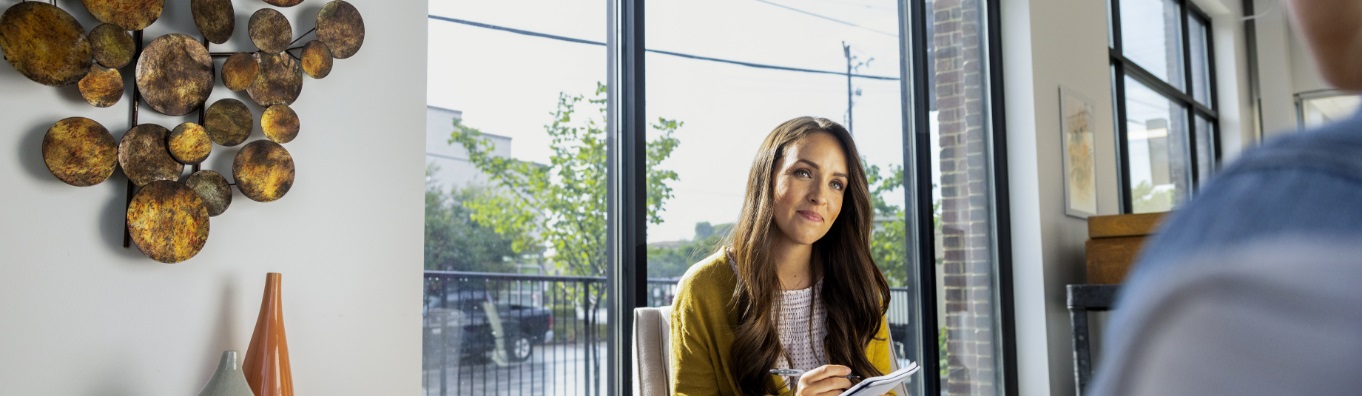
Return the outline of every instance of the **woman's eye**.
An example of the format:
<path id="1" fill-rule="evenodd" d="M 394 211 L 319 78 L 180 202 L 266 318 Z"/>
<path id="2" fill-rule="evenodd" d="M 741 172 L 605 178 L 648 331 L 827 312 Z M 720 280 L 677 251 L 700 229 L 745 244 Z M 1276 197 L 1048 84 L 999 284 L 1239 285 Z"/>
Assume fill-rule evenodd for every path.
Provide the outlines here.
<path id="1" fill-rule="evenodd" d="M 831 183 L 831 184 L 834 189 L 839 191 L 844 190 L 844 186 L 842 182 L 838 181 L 835 181 Z"/>
<path id="2" fill-rule="evenodd" d="M 801 177 L 811 177 L 811 175 L 809 171 L 804 169 L 799 169 L 794 172 L 795 177 L 796 176 Z"/>

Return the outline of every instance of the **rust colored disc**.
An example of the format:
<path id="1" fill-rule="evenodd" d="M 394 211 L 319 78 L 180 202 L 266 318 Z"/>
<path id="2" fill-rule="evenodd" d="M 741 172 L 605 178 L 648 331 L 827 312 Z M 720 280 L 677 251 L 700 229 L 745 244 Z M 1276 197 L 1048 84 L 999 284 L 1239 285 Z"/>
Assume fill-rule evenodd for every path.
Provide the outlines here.
<path id="1" fill-rule="evenodd" d="M 191 9 L 194 22 L 198 29 L 209 42 L 216 44 L 222 44 L 231 38 L 235 25 L 235 13 L 231 0 L 191 0 Z"/>
<path id="2" fill-rule="evenodd" d="M 275 6 L 282 7 L 291 7 L 299 4 L 304 0 L 263 0 L 267 3 Z"/>
<path id="3" fill-rule="evenodd" d="M 258 57 L 252 53 L 237 53 L 228 57 L 223 66 L 222 71 L 222 76 L 223 84 L 230 90 L 239 92 L 248 89 L 256 78 L 259 72 L 260 67 Z"/>
<path id="4" fill-rule="evenodd" d="M 275 105 L 266 109 L 262 115 L 260 123 L 263 131 L 267 138 L 277 143 L 283 144 L 292 141 L 298 134 L 300 127 L 300 122 L 296 113 L 287 105 Z"/>
<path id="5" fill-rule="evenodd" d="M 79 117 L 70 117 L 57 122 L 47 131 L 42 144 L 43 158 L 48 168 L 56 178 L 71 185 L 84 187 L 98 184 L 111 176 L 117 165 L 117 145 L 111 133 L 99 123 L 87 118 Z"/>
<path id="6" fill-rule="evenodd" d="M 345 59 L 354 55 L 362 46 L 365 35 L 365 29 L 362 17 L 357 9 L 348 2 L 341 0 L 333 0 L 325 5 L 318 14 L 316 25 L 316 34 L 318 39 L 327 44 L 336 59 Z"/>
<path id="7" fill-rule="evenodd" d="M 253 127 L 253 115 L 247 106 L 239 100 L 228 98 L 223 98 L 210 106 L 206 109 L 204 126 L 209 137 L 215 143 L 225 146 L 236 146 L 248 139 Z"/>
<path id="8" fill-rule="evenodd" d="M 115 24 L 129 31 L 142 30 L 157 20 L 163 11 L 164 5 L 164 0 L 81 0 L 86 9 L 100 22 Z"/>
<path id="9" fill-rule="evenodd" d="M 286 50 L 292 39 L 292 29 L 288 20 L 282 13 L 270 8 L 262 8 L 254 13 L 249 20 L 248 31 L 252 42 L 263 52 L 276 53 Z"/>
<path id="10" fill-rule="evenodd" d="M 329 48 L 325 43 L 317 40 L 312 40 L 305 45 L 302 51 L 302 66 L 304 71 L 313 78 L 318 79 L 324 78 L 330 73 L 333 63 L 333 56 Z"/>
<path id="11" fill-rule="evenodd" d="M 185 164 L 192 164 L 199 163 L 206 159 L 211 152 L 212 144 L 206 132 L 205 128 L 196 123 L 186 122 L 178 126 L 170 132 L 168 144 L 171 156 L 178 161 Z"/>
<path id="12" fill-rule="evenodd" d="M 223 213 L 230 206 L 232 199 L 232 193 L 230 185 L 222 175 L 212 170 L 201 170 L 190 175 L 184 182 L 190 188 L 196 192 L 206 204 L 209 216 L 217 216 Z"/>
<path id="13" fill-rule="evenodd" d="M 140 189 L 129 203 L 126 218 L 131 239 L 145 255 L 157 261 L 165 263 L 178 263 L 193 257 L 205 246 L 209 231 L 209 216 L 206 204 L 196 192 L 183 184 L 173 181 L 162 180 L 150 183 Z"/>
<path id="14" fill-rule="evenodd" d="M 254 102 L 263 107 L 282 104 L 292 104 L 300 94 L 303 85 L 302 70 L 299 63 L 286 53 L 273 54 L 261 52 L 257 53 L 260 63 L 260 72 L 247 90 L 248 94 Z"/>
<path id="15" fill-rule="evenodd" d="M 105 23 L 97 26 L 89 32 L 89 38 L 92 48 L 94 59 L 102 66 L 115 69 L 124 67 L 133 60 L 135 49 L 135 43 L 130 33 L 119 26 Z"/>
<path id="16" fill-rule="evenodd" d="M 124 94 L 124 84 L 122 76 L 118 69 L 109 69 L 96 65 L 91 67 L 89 73 L 78 82 L 78 90 L 87 103 L 97 107 L 109 107 L 117 103 Z"/>
<path id="17" fill-rule="evenodd" d="M 214 86 L 213 63 L 209 53 L 201 43 L 187 35 L 179 34 L 167 34 L 152 41 L 143 51 L 137 62 L 136 71 L 136 84 L 142 95 L 143 99 L 152 109 L 167 115 L 181 115 L 188 114 L 206 101 Z"/>
<path id="18" fill-rule="evenodd" d="M 286 149 L 277 143 L 266 140 L 256 140 L 243 147 L 236 155 L 233 166 L 233 173 L 237 186 L 246 197 L 259 202 L 270 202 L 279 199 L 289 191 L 294 180 L 295 172 L 293 159 Z"/>
<path id="19" fill-rule="evenodd" d="M 83 28 L 77 20 L 64 10 L 44 2 L 20 2 L 7 9 L 0 17 L 0 50 L 15 69 L 31 80 L 48 86 L 67 86 L 76 83 L 87 74 L 92 63 L 92 48 Z"/>
<path id="20" fill-rule="evenodd" d="M 170 132 L 160 125 L 150 124 L 142 124 L 133 128 L 124 134 L 118 146 L 118 161 L 124 172 L 135 185 L 142 186 L 157 180 L 178 180 L 183 169 L 183 165 L 171 157 L 167 145 L 167 136 Z"/>

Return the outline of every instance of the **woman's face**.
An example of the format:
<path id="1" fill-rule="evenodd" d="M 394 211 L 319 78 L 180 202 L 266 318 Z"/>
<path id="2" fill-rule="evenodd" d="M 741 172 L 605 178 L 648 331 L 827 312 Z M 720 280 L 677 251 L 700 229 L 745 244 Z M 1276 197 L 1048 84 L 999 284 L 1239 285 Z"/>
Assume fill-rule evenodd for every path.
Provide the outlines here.
<path id="1" fill-rule="evenodd" d="M 791 244 L 811 245 L 827 233 L 840 212 L 848 180 L 847 162 L 842 146 L 834 136 L 821 131 L 787 145 L 782 158 L 775 164 L 773 217 L 781 237 Z"/>

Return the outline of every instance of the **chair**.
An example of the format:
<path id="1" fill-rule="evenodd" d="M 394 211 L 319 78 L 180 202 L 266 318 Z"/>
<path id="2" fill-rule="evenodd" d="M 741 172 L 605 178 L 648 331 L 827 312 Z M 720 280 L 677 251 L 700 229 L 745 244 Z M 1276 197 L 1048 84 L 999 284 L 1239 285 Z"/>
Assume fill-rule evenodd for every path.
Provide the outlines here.
<path id="1" fill-rule="evenodd" d="M 670 381 L 670 363 L 671 355 L 669 338 L 671 306 L 649 307 L 636 308 L 634 312 L 633 346 L 634 378 L 632 382 L 634 395 L 657 396 L 671 396 Z"/>

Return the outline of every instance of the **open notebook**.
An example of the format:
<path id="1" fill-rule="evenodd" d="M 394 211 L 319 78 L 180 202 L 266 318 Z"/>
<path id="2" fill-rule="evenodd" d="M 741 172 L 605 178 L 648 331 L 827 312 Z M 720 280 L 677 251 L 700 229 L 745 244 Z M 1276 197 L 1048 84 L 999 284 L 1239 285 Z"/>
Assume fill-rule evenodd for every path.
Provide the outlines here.
<path id="1" fill-rule="evenodd" d="M 909 362 L 908 364 L 896 371 L 884 375 L 865 379 L 856 385 L 841 394 L 843 396 L 879 396 L 889 391 L 894 387 L 901 383 L 910 379 L 912 375 L 920 369 L 919 365 L 915 362 Z"/>

